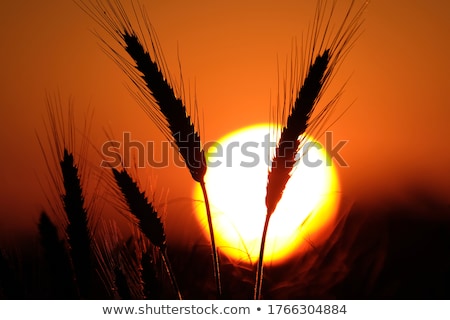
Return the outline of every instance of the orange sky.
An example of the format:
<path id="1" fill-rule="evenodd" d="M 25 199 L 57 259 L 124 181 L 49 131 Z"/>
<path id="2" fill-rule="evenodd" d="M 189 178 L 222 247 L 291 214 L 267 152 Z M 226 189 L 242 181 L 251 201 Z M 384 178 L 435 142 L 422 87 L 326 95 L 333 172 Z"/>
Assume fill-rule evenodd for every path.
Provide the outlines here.
<path id="1" fill-rule="evenodd" d="M 352 107 L 332 128 L 335 140 L 349 140 L 342 153 L 350 168 L 339 168 L 344 194 L 352 199 L 367 198 L 375 202 L 383 195 L 399 196 L 407 188 L 423 188 L 450 198 L 450 150 L 445 140 L 449 135 L 450 101 L 449 23 L 450 4 L 446 1 L 402 1 L 372 0 L 365 15 L 364 32 L 345 61 L 330 89 L 331 94 L 351 75 L 337 111 L 341 111 L 354 101 Z M 45 94 L 59 91 L 64 99 L 73 97 L 77 116 L 82 117 L 90 104 L 95 113 L 91 138 L 93 145 L 99 146 L 106 138 L 103 131 L 109 128 L 118 136 L 124 131 L 131 131 L 134 140 L 159 140 L 163 137 L 132 98 L 124 85 L 127 79 L 116 65 L 101 51 L 97 39 L 91 32 L 96 26 L 72 1 L 41 1 L 20 0 L 0 2 L 0 28 L 2 32 L 0 106 L 2 156 L 1 160 L 0 232 L 17 228 L 24 229 L 34 224 L 45 200 L 38 181 L 44 179 L 46 173 L 35 132 L 43 132 L 42 120 L 45 116 Z M 293 38 L 301 39 L 313 15 L 313 1 L 233 1 L 221 2 L 176 0 L 163 2 L 145 1 L 149 16 L 157 32 L 169 66 L 176 78 L 178 71 L 177 51 L 181 62 L 184 81 L 196 95 L 202 120 L 201 129 L 204 140 L 215 140 L 228 132 L 245 126 L 270 120 L 269 111 L 277 91 L 277 59 L 282 62 L 289 54 Z M 157 187 L 168 193 L 169 204 L 189 202 L 191 181 L 187 170 L 171 168 L 151 171 L 157 178 Z"/>

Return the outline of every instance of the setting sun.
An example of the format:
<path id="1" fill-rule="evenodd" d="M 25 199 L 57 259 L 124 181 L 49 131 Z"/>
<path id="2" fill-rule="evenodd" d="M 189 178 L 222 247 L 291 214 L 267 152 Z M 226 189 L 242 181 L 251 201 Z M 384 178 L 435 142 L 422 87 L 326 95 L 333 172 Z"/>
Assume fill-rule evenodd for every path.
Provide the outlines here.
<path id="1" fill-rule="evenodd" d="M 260 242 L 266 212 L 265 201 L 268 169 L 276 139 L 269 125 L 256 125 L 232 132 L 214 143 L 206 146 L 207 150 L 208 169 L 205 178 L 208 191 L 216 234 L 218 248 L 233 260 L 254 263 L 258 258 Z M 326 229 L 327 222 L 333 219 L 338 203 L 339 186 L 337 174 L 322 146 L 309 136 L 298 153 L 303 156 L 299 160 L 287 185 L 282 198 L 271 218 L 266 243 L 266 252 L 264 258 L 265 263 L 279 263 L 289 257 L 294 251 L 298 252 L 306 242 L 320 242 L 319 234 Z M 207 224 L 203 205 L 196 205 L 197 218 L 207 232 Z M 196 187 L 195 192 L 195 199 L 202 199 L 201 187 Z"/>

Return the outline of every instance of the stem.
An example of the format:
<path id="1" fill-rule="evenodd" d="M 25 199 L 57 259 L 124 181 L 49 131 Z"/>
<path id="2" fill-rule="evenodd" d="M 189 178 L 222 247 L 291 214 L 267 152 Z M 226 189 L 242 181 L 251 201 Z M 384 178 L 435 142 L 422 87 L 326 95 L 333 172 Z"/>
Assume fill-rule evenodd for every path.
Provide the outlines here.
<path id="1" fill-rule="evenodd" d="M 213 228 L 212 219 L 208 197 L 206 187 L 203 178 L 200 182 L 204 198 L 207 216 L 208 224 L 210 235 L 211 246 L 213 258 L 214 276 L 216 284 L 218 298 L 222 298 L 222 292 L 220 274 L 219 263 L 217 249 L 215 242 L 214 230 Z"/>
<path id="2" fill-rule="evenodd" d="M 160 247 L 161 258 L 162 258 L 165 268 L 170 279 L 172 285 L 177 295 L 179 300 L 182 300 L 181 292 L 180 292 L 175 276 L 168 258 L 167 249 L 166 247 Z"/>
<path id="3" fill-rule="evenodd" d="M 263 275 L 263 263 L 265 244 L 267 233 L 270 218 L 271 214 L 267 214 L 266 217 L 263 231 L 262 236 L 260 250 L 258 264 L 257 266 L 256 279 L 254 295 L 254 300 L 260 300 L 261 298 L 261 294 Z"/>

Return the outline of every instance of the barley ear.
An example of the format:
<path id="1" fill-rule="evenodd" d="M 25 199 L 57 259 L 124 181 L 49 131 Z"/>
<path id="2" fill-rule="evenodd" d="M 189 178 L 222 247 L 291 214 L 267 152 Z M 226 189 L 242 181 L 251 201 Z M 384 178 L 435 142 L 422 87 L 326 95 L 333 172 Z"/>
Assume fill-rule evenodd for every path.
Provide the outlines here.
<path id="1" fill-rule="evenodd" d="M 199 134 L 195 129 L 190 117 L 187 113 L 186 108 L 181 99 L 176 97 L 174 91 L 160 70 L 157 63 L 153 61 L 150 55 L 145 49 L 135 34 L 128 34 L 126 31 L 123 36 L 126 45 L 125 50 L 132 57 L 136 64 L 136 68 L 141 74 L 142 79 L 145 83 L 166 122 L 171 135 L 193 179 L 198 182 L 201 182 L 206 172 L 206 163 L 204 153 L 201 146 Z"/>
<path id="2" fill-rule="evenodd" d="M 333 35 L 329 36 L 330 24 L 337 3 L 333 1 L 326 17 L 327 1 L 318 1 L 313 25 L 309 39 L 309 54 L 306 63 L 306 71 L 300 80 L 301 86 L 292 105 L 288 105 L 289 114 L 283 127 L 281 133 L 270 168 L 266 190 L 266 205 L 267 211 L 261 241 L 259 257 L 257 266 L 254 299 L 261 299 L 263 272 L 263 263 L 265 244 L 270 218 L 282 197 L 283 192 L 290 177 L 297 160 L 296 156 L 302 143 L 302 136 L 311 125 L 311 117 L 317 104 L 328 85 L 334 71 L 348 52 L 353 43 L 361 24 L 360 18 L 367 4 L 362 5 L 359 10 L 353 13 L 354 1 L 351 2 L 345 14 L 342 22 Z M 319 113 L 317 121 L 322 121 L 336 100 L 336 98 Z"/>
<path id="3" fill-rule="evenodd" d="M 88 215 L 85 206 L 83 193 L 77 165 L 75 164 L 73 154 L 64 148 L 64 155 L 60 162 L 61 171 L 63 177 L 64 193 L 62 197 L 64 208 L 68 221 L 67 229 L 66 230 L 70 247 L 70 252 L 75 272 L 79 293 L 82 298 L 88 298 L 91 294 L 91 284 L 92 276 L 91 272 L 93 265 L 91 257 L 91 236 L 88 225 Z"/>
<path id="4" fill-rule="evenodd" d="M 112 170 L 117 184 L 126 201 L 129 210 L 138 221 L 139 227 L 143 233 L 152 243 L 154 245 L 163 250 L 166 246 L 166 236 L 162 222 L 154 208 L 147 198 L 144 192 L 141 192 L 137 184 L 128 173 L 125 169 L 119 171 L 113 168 Z"/>
<path id="5" fill-rule="evenodd" d="M 315 61 L 310 67 L 291 112 L 287 119 L 287 124 L 282 130 L 268 176 L 268 180 L 266 194 L 266 201 L 267 213 L 269 216 L 274 212 L 277 205 L 281 198 L 287 182 L 296 163 L 296 157 L 300 144 L 299 137 L 306 131 L 312 112 L 321 92 L 327 76 L 327 69 L 330 57 L 328 48 L 320 55 L 318 55 Z"/>
<path id="6" fill-rule="evenodd" d="M 180 301 L 182 297 L 176 278 L 168 258 L 166 242 L 166 238 L 163 225 L 158 215 L 153 206 L 146 196 L 144 192 L 141 192 L 137 184 L 128 173 L 125 169 L 119 171 L 112 167 L 113 174 L 120 190 L 123 195 L 130 212 L 138 221 L 139 228 L 146 237 L 160 250 L 164 265 L 169 276 L 173 287 Z"/>
<path id="7" fill-rule="evenodd" d="M 210 235 L 214 274 L 218 297 L 222 295 L 218 254 L 215 244 L 214 234 L 211 214 L 208 205 L 207 193 L 204 181 L 204 177 L 207 169 L 204 152 L 200 142 L 200 136 L 195 128 L 180 94 L 176 94 L 172 84 L 165 60 L 156 35 L 143 8 L 133 3 L 134 17 L 137 22 L 135 27 L 119 0 L 112 0 L 105 3 L 94 1 L 76 0 L 77 4 L 117 43 L 124 48 L 126 52 L 133 61 L 133 64 L 104 40 L 99 38 L 106 46 L 109 55 L 119 66 L 131 80 L 139 92 L 132 92 L 140 105 L 167 138 L 176 145 L 193 179 L 201 184 L 204 196 Z"/>

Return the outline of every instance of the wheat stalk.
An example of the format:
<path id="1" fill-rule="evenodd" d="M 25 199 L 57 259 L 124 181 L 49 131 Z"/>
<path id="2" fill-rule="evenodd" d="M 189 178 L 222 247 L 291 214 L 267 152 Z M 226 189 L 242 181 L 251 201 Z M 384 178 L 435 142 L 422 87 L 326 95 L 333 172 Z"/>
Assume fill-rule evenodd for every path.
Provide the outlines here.
<path id="1" fill-rule="evenodd" d="M 263 272 L 263 264 L 265 244 L 270 219 L 282 195 L 296 162 L 296 156 L 303 141 L 301 137 L 311 125 L 311 117 L 324 91 L 328 85 L 335 69 L 353 44 L 354 38 L 361 24 L 360 18 L 366 3 L 354 14 L 353 18 L 349 17 L 353 11 L 354 1 L 352 1 L 340 26 L 334 36 L 329 37 L 330 22 L 334 12 L 336 2 L 333 2 L 327 20 L 324 20 L 328 2 L 319 1 L 317 7 L 312 30 L 309 41 L 310 54 L 307 59 L 307 66 L 306 71 L 300 80 L 301 86 L 292 104 L 288 106 L 290 112 L 282 129 L 268 175 L 268 180 L 266 190 L 266 205 L 267 211 L 261 239 L 261 243 L 256 275 L 254 299 L 261 299 Z M 334 99 L 318 114 L 317 122 L 323 121 L 336 99 Z"/>
<path id="2" fill-rule="evenodd" d="M 204 151 L 201 146 L 199 134 L 195 128 L 185 106 L 182 99 L 176 95 L 170 81 L 170 76 L 156 35 L 142 7 L 138 17 L 137 8 L 133 5 L 134 15 L 137 21 L 136 29 L 132 24 L 122 4 L 117 0 L 112 0 L 102 4 L 98 1 L 80 1 L 79 6 L 103 28 L 128 54 L 133 59 L 133 63 L 128 62 L 125 58 L 104 41 L 109 50 L 109 54 L 127 75 L 139 90 L 140 94 L 134 94 L 145 111 L 167 138 L 175 144 L 185 163 L 193 179 L 201 185 L 205 203 L 212 251 L 214 276 L 216 284 L 218 298 L 222 295 L 219 261 L 212 220 L 204 177 L 207 170 Z M 143 31 L 150 39 L 149 46 Z"/>
<path id="3" fill-rule="evenodd" d="M 270 218 L 282 196 L 283 191 L 290 177 L 291 172 L 296 162 L 295 158 L 300 145 L 300 141 L 298 137 L 305 132 L 311 113 L 324 82 L 324 77 L 329 61 L 329 52 L 327 49 L 322 55 L 317 57 L 315 63 L 311 66 L 292 111 L 288 118 L 287 124 L 283 129 L 272 162 L 271 169 L 268 175 L 268 180 L 266 194 L 266 205 L 267 211 L 261 240 L 261 244 L 257 269 L 257 276 L 255 288 L 255 299 L 260 299 L 263 273 L 263 261 L 265 244 Z"/>

